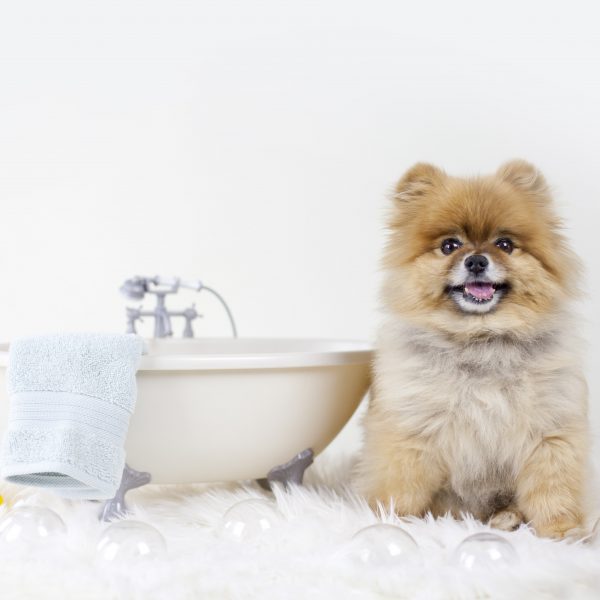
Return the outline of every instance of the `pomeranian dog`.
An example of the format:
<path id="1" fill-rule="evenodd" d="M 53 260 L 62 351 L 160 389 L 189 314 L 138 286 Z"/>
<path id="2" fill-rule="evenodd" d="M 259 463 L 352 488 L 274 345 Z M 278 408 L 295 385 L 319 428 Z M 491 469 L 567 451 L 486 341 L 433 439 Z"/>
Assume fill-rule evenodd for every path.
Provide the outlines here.
<path id="1" fill-rule="evenodd" d="M 384 256 L 383 302 L 386 315 L 378 336 L 371 401 L 365 422 L 365 446 L 358 467 L 358 486 L 373 506 L 392 504 L 399 515 L 454 514 L 468 513 L 505 531 L 527 521 L 539 535 L 560 538 L 581 530 L 584 523 L 583 501 L 588 449 L 587 391 L 567 302 L 575 294 L 579 262 L 567 245 L 544 178 L 530 163 L 512 160 L 492 175 L 468 179 L 453 177 L 428 164 L 417 164 L 397 183 L 389 223 L 389 237 Z"/>

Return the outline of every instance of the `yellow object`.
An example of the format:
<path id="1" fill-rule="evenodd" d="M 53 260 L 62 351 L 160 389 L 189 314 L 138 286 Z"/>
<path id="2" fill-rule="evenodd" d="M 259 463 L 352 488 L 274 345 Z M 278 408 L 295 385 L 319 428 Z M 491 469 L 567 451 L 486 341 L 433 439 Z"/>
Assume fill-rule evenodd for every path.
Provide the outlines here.
<path id="1" fill-rule="evenodd" d="M 3 504 L 4 501 L 1 495 L 0 497 L 0 505 Z"/>

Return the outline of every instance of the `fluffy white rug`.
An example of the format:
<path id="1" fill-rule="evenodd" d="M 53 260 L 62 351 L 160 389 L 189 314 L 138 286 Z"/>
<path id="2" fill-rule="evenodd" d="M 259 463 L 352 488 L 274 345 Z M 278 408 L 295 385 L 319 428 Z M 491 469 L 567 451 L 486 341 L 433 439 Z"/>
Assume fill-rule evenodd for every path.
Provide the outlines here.
<path id="1" fill-rule="evenodd" d="M 451 519 L 401 521 L 389 514 L 378 518 L 344 485 L 347 469 L 340 466 L 328 469 L 318 462 L 307 475 L 307 486 L 269 495 L 252 483 L 245 486 L 151 486 L 130 493 L 131 518 L 151 524 L 162 533 L 168 544 L 168 556 L 158 562 L 141 559 L 115 564 L 103 560 L 96 554 L 96 545 L 106 525 L 97 521 L 98 503 L 61 501 L 48 494 L 6 486 L 0 490 L 8 502 L 0 509 L 6 513 L 8 504 L 44 505 L 60 514 L 68 529 L 66 537 L 47 540 L 26 549 L 5 545 L 0 548 L 0 594 L 3 599 L 139 599 L 301 599 L 450 598 L 504 598 L 508 599 L 557 598 L 582 599 L 600 598 L 600 545 L 578 543 L 554 542 L 536 537 L 525 527 L 506 536 L 518 553 L 520 562 L 510 568 L 463 570 L 449 561 L 456 546 L 470 533 L 488 531 L 487 527 L 470 519 L 459 523 Z M 375 566 L 359 564 L 345 553 L 350 539 L 357 530 L 380 521 L 400 525 L 416 539 L 423 557 L 421 565 Z M 229 537 L 221 530 L 222 516 L 236 502 L 250 498 L 267 498 L 281 513 L 281 520 L 263 535 L 240 541 Z"/>

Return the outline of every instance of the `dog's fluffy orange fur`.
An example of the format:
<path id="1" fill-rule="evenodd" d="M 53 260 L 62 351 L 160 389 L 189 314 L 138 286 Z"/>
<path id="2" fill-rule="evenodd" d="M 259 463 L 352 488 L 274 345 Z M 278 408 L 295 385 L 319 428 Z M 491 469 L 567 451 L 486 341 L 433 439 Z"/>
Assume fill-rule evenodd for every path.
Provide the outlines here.
<path id="1" fill-rule="evenodd" d="M 531 164 L 514 160 L 502 166 L 494 175 L 467 179 L 451 177 L 432 165 L 418 164 L 406 173 L 396 187 L 389 222 L 389 238 L 383 261 L 386 275 L 382 294 L 386 315 L 378 336 L 372 397 L 365 423 L 365 445 L 358 469 L 358 485 L 373 505 L 393 503 L 398 514 L 414 515 L 468 512 L 504 530 L 528 521 L 541 536 L 560 537 L 583 528 L 585 514 L 583 501 L 588 447 L 587 392 L 567 302 L 576 290 L 578 263 L 564 238 L 544 178 Z M 473 274 L 465 265 L 471 256 L 485 257 L 486 271 Z"/>

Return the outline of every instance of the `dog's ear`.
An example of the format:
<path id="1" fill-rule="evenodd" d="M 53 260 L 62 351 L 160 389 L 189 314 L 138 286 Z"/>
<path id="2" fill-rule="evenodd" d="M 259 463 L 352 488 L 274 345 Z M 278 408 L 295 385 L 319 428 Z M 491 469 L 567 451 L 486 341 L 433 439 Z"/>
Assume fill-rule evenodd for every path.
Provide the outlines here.
<path id="1" fill-rule="evenodd" d="M 504 164 L 498 169 L 497 176 L 501 179 L 509 183 L 516 188 L 530 194 L 540 196 L 546 196 L 548 193 L 548 187 L 545 179 L 539 170 L 533 165 L 523 160 L 517 159 Z"/>
<path id="2" fill-rule="evenodd" d="M 395 187 L 394 198 L 397 202 L 410 202 L 425 195 L 443 180 L 446 176 L 444 172 L 431 164 L 423 163 L 417 163 L 405 173 Z"/>

